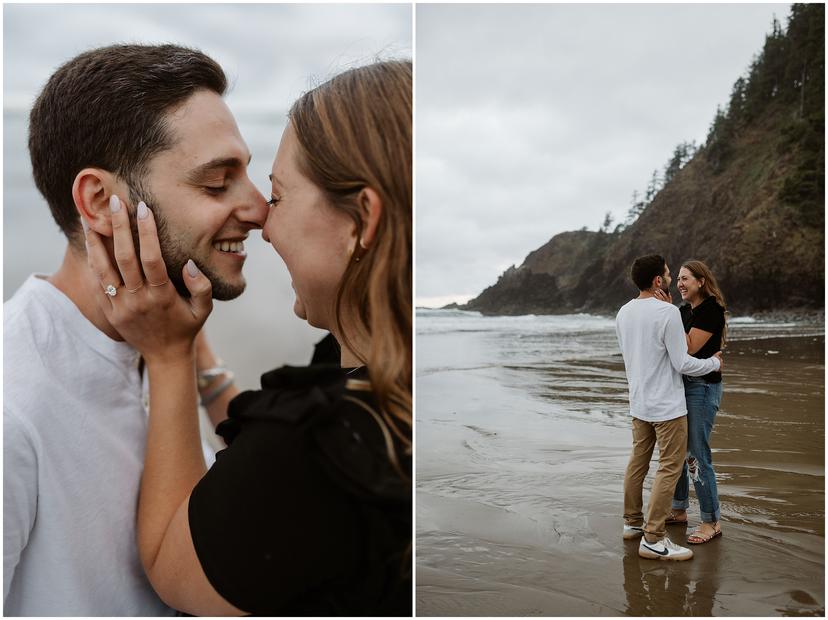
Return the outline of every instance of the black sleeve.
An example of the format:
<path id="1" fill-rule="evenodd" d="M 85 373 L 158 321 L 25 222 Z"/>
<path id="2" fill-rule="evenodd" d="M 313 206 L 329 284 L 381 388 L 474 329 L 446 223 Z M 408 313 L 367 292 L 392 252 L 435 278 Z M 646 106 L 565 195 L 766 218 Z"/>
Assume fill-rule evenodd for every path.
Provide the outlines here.
<path id="1" fill-rule="evenodd" d="M 258 615 L 274 615 L 281 609 L 290 609 L 313 600 L 315 594 L 340 585 L 352 571 L 357 524 L 347 496 L 331 484 L 309 452 L 310 443 L 302 432 L 289 424 L 256 424 L 238 436 L 231 446 L 219 453 L 216 462 L 192 492 L 188 510 L 193 545 L 206 576 L 218 593 L 241 610 Z"/>
<path id="2" fill-rule="evenodd" d="M 713 300 L 700 304 L 694 313 L 692 327 L 715 334 L 721 332 L 724 326 L 724 310 Z"/>
<path id="3" fill-rule="evenodd" d="M 692 317 L 689 304 L 683 304 L 679 307 L 682 323 L 685 333 L 688 333 L 691 327 Z"/>

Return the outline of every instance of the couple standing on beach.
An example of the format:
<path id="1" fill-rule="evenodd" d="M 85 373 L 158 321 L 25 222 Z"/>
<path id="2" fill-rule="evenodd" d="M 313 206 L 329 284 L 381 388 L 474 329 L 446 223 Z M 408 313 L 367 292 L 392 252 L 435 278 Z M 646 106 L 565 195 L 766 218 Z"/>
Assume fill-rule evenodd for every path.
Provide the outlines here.
<path id="1" fill-rule="evenodd" d="M 411 615 L 412 423 L 411 376 L 412 62 L 380 61 L 341 73 L 301 96 L 291 108 L 273 165 L 267 201 L 247 174 L 251 154 L 224 99 L 228 81 L 221 66 L 202 52 L 176 45 L 135 45 L 91 49 L 62 65 L 46 83 L 30 114 L 29 145 L 34 177 L 67 241 L 63 262 L 51 276 L 33 274 L 4 306 L 4 615 L 23 616 L 312 615 Z M 200 331 L 216 300 L 231 300 L 244 292 L 245 240 L 256 229 L 283 260 L 293 282 L 295 315 L 333 334 L 323 362 L 264 373 L 260 390 L 241 392 Z M 208 469 L 199 433 L 199 400 L 226 446 Z M 14 231 L 37 240 L 39 231 Z"/>
<path id="2" fill-rule="evenodd" d="M 709 268 L 701 261 L 688 261 L 682 265 L 678 278 L 678 288 L 685 303 L 680 309 L 673 306 L 669 288 L 672 280 L 665 259 L 659 255 L 647 255 L 634 260 L 630 275 L 641 294 L 620 308 L 616 320 L 616 331 L 626 369 L 633 431 L 633 448 L 624 479 L 624 539 L 641 538 L 638 555 L 649 559 L 686 560 L 693 557 L 692 551 L 673 542 L 666 536 L 666 525 L 671 523 L 686 524 L 689 492 L 688 478 L 692 479 L 699 499 L 702 522 L 688 538 L 689 544 L 703 544 L 721 535 L 719 503 L 709 441 L 722 393 L 721 374 L 722 367 L 721 348 L 726 328 L 724 299 Z M 652 488 L 646 521 L 643 514 L 642 488 L 656 443 L 659 448 L 659 464 Z"/>

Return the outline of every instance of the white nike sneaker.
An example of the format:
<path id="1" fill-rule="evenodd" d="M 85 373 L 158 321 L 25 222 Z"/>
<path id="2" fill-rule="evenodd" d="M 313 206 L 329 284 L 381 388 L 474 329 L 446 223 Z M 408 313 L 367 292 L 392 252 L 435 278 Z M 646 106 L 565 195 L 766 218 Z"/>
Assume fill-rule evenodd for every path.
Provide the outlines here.
<path id="1" fill-rule="evenodd" d="M 672 560 L 677 561 L 690 560 L 693 556 L 693 551 L 674 543 L 666 536 L 655 543 L 649 543 L 646 539 L 642 537 L 639 548 L 639 556 L 643 558 L 662 560 Z"/>
<path id="2" fill-rule="evenodd" d="M 623 539 L 628 540 L 636 538 L 643 535 L 644 533 L 643 525 L 639 526 L 631 526 L 625 524 L 623 527 Z"/>

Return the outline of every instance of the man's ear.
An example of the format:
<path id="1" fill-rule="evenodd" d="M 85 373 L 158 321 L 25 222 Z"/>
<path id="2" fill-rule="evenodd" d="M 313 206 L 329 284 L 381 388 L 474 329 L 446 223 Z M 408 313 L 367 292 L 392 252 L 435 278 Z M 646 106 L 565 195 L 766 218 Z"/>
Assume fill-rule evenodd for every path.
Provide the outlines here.
<path id="1" fill-rule="evenodd" d="M 376 234 L 383 210 L 383 206 L 382 201 L 378 193 L 370 187 L 366 187 L 359 193 L 358 200 L 363 224 L 361 238 L 357 241 L 362 247 L 366 249 L 370 247 L 376 238 Z"/>
<path id="2" fill-rule="evenodd" d="M 117 182 L 114 175 L 107 171 L 97 168 L 85 168 L 76 175 L 72 189 L 72 195 L 78 213 L 87 223 L 91 229 L 106 237 L 112 237 L 111 212 L 109 206 L 109 199 L 114 192 L 124 198 L 126 187 L 121 187 L 121 183 Z"/>

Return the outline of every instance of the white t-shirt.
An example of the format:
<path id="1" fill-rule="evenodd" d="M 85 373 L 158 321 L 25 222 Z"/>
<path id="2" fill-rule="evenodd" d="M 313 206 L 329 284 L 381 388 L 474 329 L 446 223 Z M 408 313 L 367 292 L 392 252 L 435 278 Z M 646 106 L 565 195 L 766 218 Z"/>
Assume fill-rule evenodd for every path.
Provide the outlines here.
<path id="1" fill-rule="evenodd" d="M 147 427 L 146 386 L 138 372 L 139 355 L 129 344 L 112 340 L 87 320 L 69 298 L 41 277 L 31 276 L 4 306 L 4 614 L 18 616 L 154 616 L 175 614 L 156 596 L 142 569 L 136 546 L 136 514 Z"/>
<path id="2" fill-rule="evenodd" d="M 633 417 L 650 422 L 667 421 L 687 414 L 682 375 L 700 376 L 719 370 L 720 364 L 717 358 L 699 359 L 688 355 L 686 339 L 679 310 L 673 305 L 654 298 L 632 299 L 620 309 L 616 318 L 616 332 L 624 360 L 629 389 L 630 412 Z"/>

